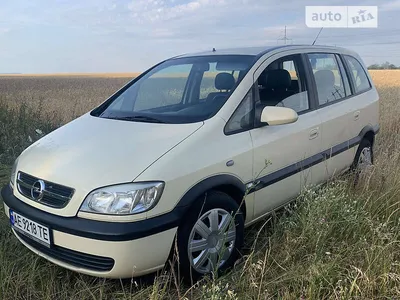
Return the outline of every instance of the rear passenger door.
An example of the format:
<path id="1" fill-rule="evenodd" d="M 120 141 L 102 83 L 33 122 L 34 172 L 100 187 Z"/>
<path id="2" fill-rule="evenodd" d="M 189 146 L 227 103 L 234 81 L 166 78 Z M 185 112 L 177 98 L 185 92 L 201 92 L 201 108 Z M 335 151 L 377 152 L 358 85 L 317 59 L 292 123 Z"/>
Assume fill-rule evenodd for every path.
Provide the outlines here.
<path id="1" fill-rule="evenodd" d="M 322 144 L 324 160 L 314 168 L 315 172 L 313 174 L 317 181 L 321 182 L 339 173 L 351 165 L 354 157 L 354 150 L 350 144 L 352 139 L 357 134 L 349 127 L 353 126 L 353 118 L 357 110 L 351 100 L 351 93 L 350 82 L 340 56 L 333 53 L 308 53 L 307 58 L 316 93 L 319 114 L 321 119 L 321 128 Z"/>

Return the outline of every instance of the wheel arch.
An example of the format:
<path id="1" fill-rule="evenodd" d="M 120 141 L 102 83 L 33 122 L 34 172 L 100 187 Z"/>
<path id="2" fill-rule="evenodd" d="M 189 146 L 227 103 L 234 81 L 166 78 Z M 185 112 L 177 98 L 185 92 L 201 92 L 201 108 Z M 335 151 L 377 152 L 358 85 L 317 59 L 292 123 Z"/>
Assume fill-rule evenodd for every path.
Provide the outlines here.
<path id="1" fill-rule="evenodd" d="M 359 134 L 360 140 L 361 143 L 361 140 L 366 139 L 369 141 L 370 141 L 371 145 L 373 146 L 375 142 L 375 136 L 379 131 L 379 125 L 374 126 L 370 125 L 366 125 Z"/>
<path id="2" fill-rule="evenodd" d="M 226 174 L 222 174 L 209 177 L 199 182 L 189 189 L 179 201 L 176 207 L 184 207 L 188 209 L 192 206 L 199 197 L 203 195 L 210 190 L 214 190 L 226 193 L 228 195 L 234 199 L 240 207 L 243 214 L 244 218 L 246 217 L 246 205 L 244 201 L 244 197 L 246 193 L 246 185 L 238 178 L 233 175 Z"/>

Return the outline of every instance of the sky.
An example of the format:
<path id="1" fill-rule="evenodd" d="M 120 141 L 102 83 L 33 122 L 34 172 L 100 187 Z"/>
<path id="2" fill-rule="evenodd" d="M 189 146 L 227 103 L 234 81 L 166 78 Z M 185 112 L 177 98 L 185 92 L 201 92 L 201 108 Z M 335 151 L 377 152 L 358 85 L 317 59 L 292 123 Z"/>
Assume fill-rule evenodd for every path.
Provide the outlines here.
<path id="1" fill-rule="evenodd" d="M 295 0 L 133 0 L 0 0 L 0 73 L 129 72 L 141 72 L 162 60 L 180 54 L 206 50 L 250 46 L 271 46 L 283 44 L 284 27 L 287 26 L 288 43 L 299 44 L 311 44 L 320 30 L 305 26 L 305 5 L 378 5 L 379 23 L 378 28 L 351 29 L 347 28 L 324 28 L 317 42 L 322 45 L 336 45 L 357 51 L 367 64 L 389 62 L 400 65 L 400 0 L 349 1 L 335 0 Z"/>

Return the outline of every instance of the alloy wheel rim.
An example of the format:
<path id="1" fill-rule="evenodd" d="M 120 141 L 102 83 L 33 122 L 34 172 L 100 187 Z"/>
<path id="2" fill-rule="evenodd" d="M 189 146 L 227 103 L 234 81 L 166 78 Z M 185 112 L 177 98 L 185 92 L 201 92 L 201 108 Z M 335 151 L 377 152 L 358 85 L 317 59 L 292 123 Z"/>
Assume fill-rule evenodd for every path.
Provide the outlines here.
<path id="1" fill-rule="evenodd" d="M 236 231 L 234 219 L 230 213 L 222 209 L 212 209 L 201 216 L 194 225 L 190 234 L 188 242 L 188 252 L 189 260 L 193 269 L 199 273 L 204 274 L 212 272 L 222 267 L 230 257 L 234 249 L 236 238 Z"/>

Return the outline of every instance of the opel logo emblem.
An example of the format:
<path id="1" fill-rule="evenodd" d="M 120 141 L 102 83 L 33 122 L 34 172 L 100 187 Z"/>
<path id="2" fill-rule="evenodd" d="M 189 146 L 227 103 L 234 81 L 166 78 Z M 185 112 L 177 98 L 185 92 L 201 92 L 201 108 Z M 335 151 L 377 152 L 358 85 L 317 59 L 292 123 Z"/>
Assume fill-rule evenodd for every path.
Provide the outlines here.
<path id="1" fill-rule="evenodd" d="M 31 189 L 31 195 L 32 199 L 36 201 L 40 201 L 42 199 L 45 188 L 45 182 L 42 180 L 37 180 L 33 185 Z"/>

